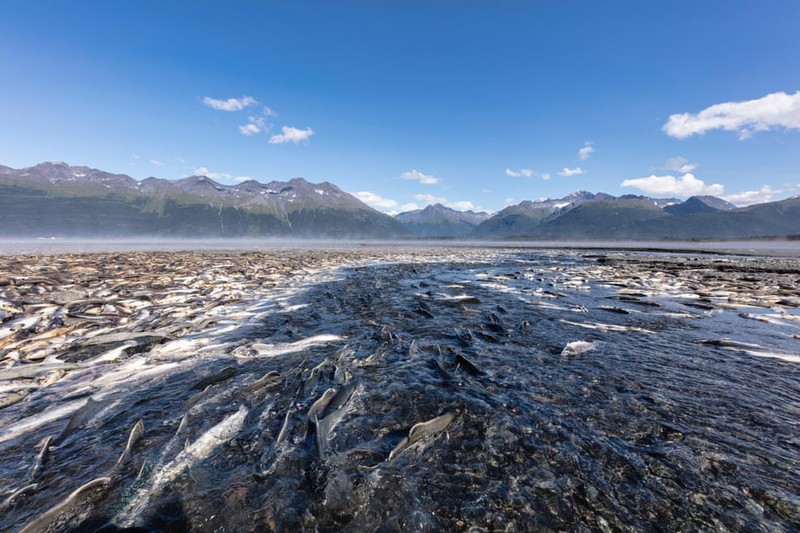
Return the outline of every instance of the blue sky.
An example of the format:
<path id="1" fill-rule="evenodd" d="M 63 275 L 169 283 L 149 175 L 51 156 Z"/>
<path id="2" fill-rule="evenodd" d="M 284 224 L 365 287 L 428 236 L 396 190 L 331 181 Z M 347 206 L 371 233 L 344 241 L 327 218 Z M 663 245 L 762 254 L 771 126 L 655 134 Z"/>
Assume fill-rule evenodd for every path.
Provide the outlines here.
<path id="1" fill-rule="evenodd" d="M 709 192 L 741 204 L 780 199 L 800 192 L 800 1 L 598 1 L 338 0 L 276 2 L 3 0 L 0 19 L 0 164 L 18 168 L 56 159 L 142 178 L 153 176 L 174 179 L 201 172 L 229 184 L 248 177 L 267 182 L 301 176 L 313 182 L 330 181 L 385 211 L 399 211 L 439 201 L 454 207 L 497 210 L 522 200 L 564 196 L 577 189 L 608 193 L 682 197 Z"/>

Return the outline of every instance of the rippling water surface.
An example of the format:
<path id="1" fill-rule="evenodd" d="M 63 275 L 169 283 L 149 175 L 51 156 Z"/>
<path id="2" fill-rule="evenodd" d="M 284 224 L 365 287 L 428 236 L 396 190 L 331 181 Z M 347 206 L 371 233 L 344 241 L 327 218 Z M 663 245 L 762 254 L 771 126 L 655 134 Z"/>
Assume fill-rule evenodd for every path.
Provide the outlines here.
<path id="1" fill-rule="evenodd" d="M 26 367 L 22 361 L 0 370 L 2 398 L 27 390 L 27 397 L 0 410 L 0 491 L 5 494 L 0 529 L 79 530 L 115 531 L 127 527 L 197 531 L 352 530 L 790 531 L 800 529 L 800 265 L 797 260 L 614 252 L 474 249 L 377 260 L 304 272 L 263 289 L 257 298 L 226 303 L 190 333 L 128 328 L 150 336 L 139 351 L 64 350 L 37 364 L 63 365 L 68 372 L 43 385 L 50 373 L 15 378 L 9 371 Z M 144 432 L 130 434 L 140 419 Z"/>

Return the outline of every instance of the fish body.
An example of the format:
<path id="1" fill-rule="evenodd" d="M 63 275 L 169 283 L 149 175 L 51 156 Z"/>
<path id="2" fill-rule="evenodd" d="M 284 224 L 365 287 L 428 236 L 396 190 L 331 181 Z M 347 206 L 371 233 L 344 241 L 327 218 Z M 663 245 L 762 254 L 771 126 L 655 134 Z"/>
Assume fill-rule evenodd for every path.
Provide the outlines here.
<path id="1" fill-rule="evenodd" d="M 561 356 L 574 356 L 579 355 L 594 349 L 597 343 L 593 342 L 585 341 L 574 341 L 568 343 L 561 352 Z"/>

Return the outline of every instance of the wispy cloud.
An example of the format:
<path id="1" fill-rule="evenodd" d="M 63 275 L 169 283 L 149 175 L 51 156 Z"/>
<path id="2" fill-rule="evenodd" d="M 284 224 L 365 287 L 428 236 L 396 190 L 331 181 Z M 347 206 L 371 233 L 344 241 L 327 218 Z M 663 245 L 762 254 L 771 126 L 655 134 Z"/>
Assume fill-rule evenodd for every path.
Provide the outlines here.
<path id="1" fill-rule="evenodd" d="M 156 166 L 162 167 L 166 167 L 164 163 L 160 161 L 155 159 L 152 159 L 148 162 Z"/>
<path id="2" fill-rule="evenodd" d="M 756 132 L 767 131 L 776 127 L 788 129 L 800 129 L 800 91 L 790 95 L 784 92 L 776 92 L 757 99 L 735 102 L 727 102 L 710 106 L 696 114 L 688 113 L 672 114 L 662 130 L 672 137 L 683 139 L 696 134 L 703 134 L 708 131 L 718 129 L 737 132 L 740 140 L 748 139 Z"/>
<path id="3" fill-rule="evenodd" d="M 447 206 L 453 209 L 460 210 L 460 211 L 475 210 L 477 209 L 475 205 L 470 201 L 458 201 L 454 202 L 450 202 Z"/>
<path id="4" fill-rule="evenodd" d="M 256 116 L 249 116 L 248 119 L 248 124 L 239 126 L 240 134 L 247 136 L 251 136 L 259 133 L 266 130 L 266 124 L 264 119 L 260 117 Z"/>
<path id="5" fill-rule="evenodd" d="M 587 160 L 596 150 L 592 145 L 593 144 L 591 141 L 587 141 L 582 148 L 579 149 L 578 154 L 580 160 L 583 161 Z"/>
<path id="6" fill-rule="evenodd" d="M 440 204 L 453 209 L 461 211 L 474 210 L 482 210 L 478 207 L 472 202 L 467 200 L 455 201 L 451 201 L 443 197 L 439 197 L 429 194 L 415 194 L 413 198 L 416 201 L 427 205 Z"/>
<path id="7" fill-rule="evenodd" d="M 667 170 L 674 170 L 682 174 L 689 173 L 696 169 L 700 165 L 697 163 L 691 163 L 685 158 L 679 156 L 669 159 L 666 164 L 663 168 Z"/>
<path id="8" fill-rule="evenodd" d="M 572 169 L 566 167 L 561 171 L 557 173 L 561 176 L 568 177 L 579 175 L 583 175 L 587 172 L 579 167 Z"/>
<path id="9" fill-rule="evenodd" d="M 429 194 L 415 194 L 413 198 L 418 202 L 422 202 L 426 204 L 434 204 L 439 203 L 443 204 L 447 202 L 447 199 L 443 197 L 437 197 L 433 195 Z"/>
<path id="10" fill-rule="evenodd" d="M 283 126 L 280 134 L 276 134 L 271 136 L 269 143 L 274 144 L 279 144 L 292 143 L 297 144 L 303 141 L 307 141 L 315 132 L 310 128 L 303 129 L 287 126 Z"/>
<path id="11" fill-rule="evenodd" d="M 516 171 L 506 167 L 505 173 L 507 176 L 514 177 L 533 177 L 535 173 L 532 169 L 526 168 L 521 169 Z"/>
<path id="12" fill-rule="evenodd" d="M 399 211 L 401 212 L 405 212 L 412 211 L 420 209 L 420 208 L 417 203 L 411 202 L 400 206 Z"/>
<path id="13" fill-rule="evenodd" d="M 391 199 L 382 197 L 375 193 L 367 191 L 360 191 L 360 192 L 351 193 L 357 198 L 363 202 L 373 206 L 386 209 L 390 209 L 398 206 L 396 201 Z"/>
<path id="14" fill-rule="evenodd" d="M 538 177 L 544 180 L 549 180 L 551 176 L 549 172 L 537 172 L 532 169 L 528 168 L 522 168 L 518 170 L 514 170 L 506 167 L 505 174 L 510 177 Z"/>
<path id="15" fill-rule="evenodd" d="M 621 183 L 621 187 L 629 187 L 639 189 L 647 194 L 685 197 L 697 195 L 720 195 L 724 193 L 724 185 L 718 184 L 706 185 L 703 181 L 697 178 L 692 173 L 686 173 L 679 177 L 670 175 L 659 176 L 653 175 L 646 177 L 626 180 Z"/>
<path id="16" fill-rule="evenodd" d="M 415 169 L 410 171 L 404 172 L 401 176 L 402 179 L 413 181 L 417 181 L 423 185 L 435 185 L 440 183 L 440 179 L 436 176 L 432 175 L 427 175 Z"/>
<path id="17" fill-rule="evenodd" d="M 241 98 L 215 99 L 210 97 L 204 97 L 202 101 L 205 105 L 216 110 L 232 112 L 233 111 L 240 111 L 253 106 L 259 105 L 259 102 L 251 96 L 244 96 Z"/>

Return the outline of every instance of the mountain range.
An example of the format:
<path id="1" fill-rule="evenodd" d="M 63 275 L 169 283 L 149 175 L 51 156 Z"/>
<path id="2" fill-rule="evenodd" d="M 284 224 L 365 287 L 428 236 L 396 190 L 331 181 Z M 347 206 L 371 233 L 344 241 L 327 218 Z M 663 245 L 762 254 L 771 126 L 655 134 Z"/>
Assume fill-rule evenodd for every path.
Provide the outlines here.
<path id="1" fill-rule="evenodd" d="M 252 180 L 230 186 L 221 184 L 205 176 L 192 176 L 177 180 L 150 178 L 138 181 L 128 176 L 62 163 L 43 163 L 33 167 L 16 170 L 0 166 L 0 234 L 8 236 L 124 236 L 147 235 L 170 236 L 259 236 L 326 238 L 391 238 L 407 236 L 409 232 L 402 223 L 374 209 L 329 182 L 313 184 L 301 178 L 265 184 Z"/>
<path id="2" fill-rule="evenodd" d="M 150 178 L 139 181 L 127 176 L 64 163 L 45 163 L 17 170 L 0 165 L 0 237 L 123 237 L 127 236 L 198 237 L 237 237 L 252 236 L 354 239 L 437 238 L 442 239 L 581 240 L 691 240 L 775 238 L 795 238 L 800 235 L 800 197 L 739 208 L 717 197 L 697 195 L 686 200 L 629 195 L 617 197 L 607 194 L 578 191 L 560 199 L 527 200 L 492 214 L 459 211 L 437 204 L 391 217 L 374 209 L 329 182 L 311 183 L 302 178 L 264 183 L 252 180 L 225 186 L 205 176 L 192 176 L 177 180 Z"/>

